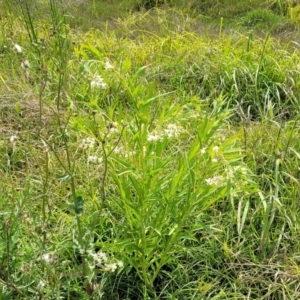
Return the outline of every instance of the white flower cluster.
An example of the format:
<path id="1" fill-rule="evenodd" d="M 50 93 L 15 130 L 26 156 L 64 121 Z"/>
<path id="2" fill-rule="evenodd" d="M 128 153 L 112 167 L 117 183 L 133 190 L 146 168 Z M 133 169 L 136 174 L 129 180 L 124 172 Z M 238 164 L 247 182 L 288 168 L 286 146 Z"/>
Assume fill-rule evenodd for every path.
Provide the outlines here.
<path id="1" fill-rule="evenodd" d="M 128 158 L 136 155 L 137 152 L 135 150 L 129 151 L 124 147 L 122 146 L 117 146 L 113 148 L 113 153 L 117 155 L 124 156 L 122 157 Z"/>
<path id="2" fill-rule="evenodd" d="M 118 267 L 121 268 L 123 267 L 123 263 L 122 261 L 118 261 L 114 263 L 110 263 L 106 254 L 105 253 L 100 251 L 96 253 L 90 250 L 87 251 L 88 257 L 92 260 L 92 264 L 89 264 L 90 268 L 92 268 L 99 267 L 105 271 L 112 272 L 114 272 Z"/>
<path id="3" fill-rule="evenodd" d="M 95 139 L 91 137 L 87 137 L 87 138 L 81 140 L 80 147 L 80 148 L 84 150 L 93 148 L 94 147 L 96 143 Z"/>
<path id="4" fill-rule="evenodd" d="M 203 155 L 206 153 L 207 149 L 207 147 L 202 147 L 204 148 L 200 149 L 200 153 Z"/>
<path id="5" fill-rule="evenodd" d="M 103 158 L 101 157 L 99 157 L 95 155 L 89 155 L 87 159 L 87 162 L 93 164 L 101 164 L 103 162 Z"/>
<path id="6" fill-rule="evenodd" d="M 211 153 L 211 157 L 213 157 L 218 156 L 220 151 L 220 147 L 218 146 L 213 146 L 212 149 L 212 151 L 208 151 Z M 205 154 L 206 153 L 208 149 L 207 150 L 207 146 L 206 146 L 202 148 L 201 147 L 200 152 L 201 154 Z M 218 160 L 213 158 L 213 162 L 216 161 Z"/>
<path id="7" fill-rule="evenodd" d="M 107 87 L 107 84 L 105 83 L 103 78 L 98 74 L 94 74 L 94 75 L 91 81 L 90 82 L 91 88 L 95 88 L 104 89 Z"/>
<path id="8" fill-rule="evenodd" d="M 123 148 L 119 146 L 116 146 L 113 151 L 115 154 L 120 154 L 124 152 Z"/>
<path id="9" fill-rule="evenodd" d="M 100 251 L 95 253 L 96 252 L 94 252 L 90 250 L 88 250 L 87 253 L 90 258 L 92 258 L 93 262 L 96 266 L 101 266 L 107 263 L 108 259 L 106 254 L 105 253 Z"/>
<path id="10" fill-rule="evenodd" d="M 166 128 L 164 130 L 165 135 L 169 138 L 176 137 L 178 137 L 182 131 L 182 127 L 178 126 L 174 124 L 168 124 Z"/>
<path id="11" fill-rule="evenodd" d="M 227 173 L 229 178 L 233 178 L 242 177 L 245 175 L 247 175 L 248 171 L 245 167 L 239 166 L 234 166 L 230 168 L 228 168 Z"/>
<path id="12" fill-rule="evenodd" d="M 118 125 L 116 122 L 113 122 L 108 125 L 110 126 L 107 126 L 107 135 L 105 136 L 109 137 L 116 134 L 119 134 Z"/>
<path id="13" fill-rule="evenodd" d="M 152 133 L 148 134 L 147 141 L 151 142 L 155 142 L 160 141 L 164 139 L 163 135 L 157 134 L 150 134 Z"/>
<path id="14" fill-rule="evenodd" d="M 118 261 L 117 263 L 106 264 L 104 269 L 105 271 L 114 272 L 118 267 L 121 268 L 122 268 L 124 264 L 123 263 L 122 261 Z"/>
<path id="15" fill-rule="evenodd" d="M 110 70 L 114 68 L 113 66 L 107 58 L 104 65 L 104 69 L 107 71 Z"/>
<path id="16" fill-rule="evenodd" d="M 227 172 L 227 176 L 217 175 L 214 176 L 209 178 L 205 179 L 205 183 L 206 181 L 207 185 L 212 186 L 221 187 L 225 185 L 227 181 L 227 180 L 231 180 L 232 182 L 239 183 L 237 182 L 241 183 L 242 182 L 241 179 L 236 176 L 236 174 L 233 174 L 231 170 L 230 172 Z M 240 168 L 243 169 L 245 168 Z"/>
<path id="17" fill-rule="evenodd" d="M 124 157 L 127 158 L 131 157 L 136 155 L 136 151 L 134 149 L 133 151 L 125 152 Z"/>
<path id="18" fill-rule="evenodd" d="M 105 82 L 105 80 L 100 73 L 103 72 L 103 68 L 105 72 L 106 71 L 109 71 L 113 69 L 114 69 L 114 67 L 108 58 L 105 58 L 105 61 L 101 62 L 101 64 L 103 67 L 102 71 L 99 73 L 99 71 L 94 69 L 93 66 L 95 65 L 95 61 L 92 60 L 87 62 L 90 64 L 91 68 L 92 69 L 87 70 L 87 78 L 89 79 L 89 83 L 92 90 L 106 89 L 108 85 L 107 86 L 107 82 Z"/>
<path id="19" fill-rule="evenodd" d="M 168 124 L 165 128 L 163 128 L 161 132 L 149 133 L 147 139 L 147 141 L 151 142 L 155 142 L 164 140 L 165 138 L 169 138 L 169 139 L 178 137 L 183 130 L 184 129 L 180 126 L 170 123 L 172 124 Z"/>
<path id="20" fill-rule="evenodd" d="M 226 184 L 226 179 L 221 175 L 217 175 L 215 176 L 214 176 L 210 178 L 205 179 L 205 181 L 207 184 L 207 185 L 211 186 L 215 186 L 219 187 L 224 186 L 225 182 Z"/>
<path id="21" fill-rule="evenodd" d="M 218 154 L 219 152 L 220 147 L 218 146 L 214 146 L 213 149 L 214 154 Z"/>
<path id="22" fill-rule="evenodd" d="M 44 261 L 46 264 L 50 265 L 54 263 L 56 259 L 55 255 L 53 254 L 55 253 L 50 252 L 48 253 L 43 254 L 40 258 L 40 260 Z"/>
<path id="23" fill-rule="evenodd" d="M 212 186 L 216 186 L 220 187 L 225 185 L 228 180 L 230 180 L 232 184 L 237 185 L 241 185 L 241 183 L 245 183 L 246 182 L 245 177 L 248 176 L 248 170 L 242 165 L 233 166 L 229 165 L 226 165 L 223 176 L 219 174 L 209 178 L 205 179 L 205 181 L 208 185 Z M 209 151 L 212 163 L 220 162 L 224 159 L 220 150 L 220 147 L 215 145 L 211 149 L 211 151 Z M 200 150 L 201 155 L 202 154 L 206 153 L 207 149 L 206 147 L 205 147 Z"/>

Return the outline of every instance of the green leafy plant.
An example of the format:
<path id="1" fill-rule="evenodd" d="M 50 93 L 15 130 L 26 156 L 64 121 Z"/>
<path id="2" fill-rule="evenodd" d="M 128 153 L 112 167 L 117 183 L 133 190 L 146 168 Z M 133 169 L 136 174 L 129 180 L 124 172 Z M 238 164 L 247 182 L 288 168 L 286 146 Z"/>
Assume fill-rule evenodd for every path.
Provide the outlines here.
<path id="1" fill-rule="evenodd" d="M 165 8 L 132 13 L 124 18 L 112 19 L 102 15 L 124 16 L 134 1 L 125 1 L 124 6 L 92 1 L 90 8 L 85 2 L 35 1 L 2 1 L 0 5 L 0 52 L 1 58 L 0 91 L 0 201 L 1 238 L 0 253 L 0 299 L 235 299 L 254 298 L 299 299 L 298 248 L 299 152 L 299 56 L 294 43 L 285 44 L 273 38 L 279 32 L 272 31 L 263 37 L 251 28 L 240 27 L 246 13 L 255 18 L 253 25 L 264 26 L 255 22 L 256 16 L 272 23 L 280 19 L 266 12 L 267 3 L 248 1 L 228 3 L 201 1 L 208 16 L 217 16 L 215 21 L 191 11 L 192 2 L 181 10 Z M 180 5 L 179 1 L 168 1 L 168 5 Z M 103 29 L 89 29 L 92 24 Z M 89 13 L 89 21 L 83 18 Z"/>

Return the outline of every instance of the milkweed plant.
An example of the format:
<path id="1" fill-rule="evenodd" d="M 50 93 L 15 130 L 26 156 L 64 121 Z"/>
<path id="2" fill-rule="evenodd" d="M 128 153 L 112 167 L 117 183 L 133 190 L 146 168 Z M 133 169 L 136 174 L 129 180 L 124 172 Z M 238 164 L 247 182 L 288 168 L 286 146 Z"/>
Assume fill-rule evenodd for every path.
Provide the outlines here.
<path id="1" fill-rule="evenodd" d="M 110 45 L 103 45 L 99 37 L 94 44 L 85 41 L 72 43 L 75 39 L 70 32 L 60 7 L 55 1 L 49 1 L 51 13 L 52 33 L 47 35 L 50 26 L 41 27 L 31 16 L 31 8 L 26 5 L 29 1 L 23 1 L 23 17 L 16 21 L 25 24 L 21 38 L 3 39 L 7 46 L 8 60 L 17 62 L 14 67 L 38 103 L 37 130 L 27 131 L 20 137 L 11 134 L 10 139 L 15 157 L 26 154 L 27 159 L 38 165 L 28 177 L 24 187 L 23 202 L 35 197 L 22 216 L 27 226 L 17 223 L 19 211 L 25 205 L 20 202 L 5 224 L 5 246 L 1 248 L 6 275 L 0 279 L 4 293 L 16 294 L 22 297 L 54 297 L 58 299 L 68 294 L 70 299 L 73 288 L 63 286 L 62 282 L 82 288 L 82 293 L 105 299 L 105 286 L 111 273 L 121 277 L 122 273 L 135 272 L 142 284 L 142 291 L 145 297 L 156 297 L 155 281 L 165 266 L 175 263 L 186 243 L 197 240 L 197 231 L 210 230 L 203 219 L 203 213 L 218 203 L 229 202 L 235 205 L 235 201 L 252 194 L 256 188 L 251 172 L 244 162 L 244 155 L 239 135 L 233 132 L 228 121 L 231 111 L 226 109 L 226 97 L 220 96 L 209 104 L 195 95 L 183 95 L 175 90 L 162 90 L 152 79 L 159 75 L 159 62 L 146 62 L 134 44 L 129 42 L 127 47 L 110 49 Z M 27 235 L 26 241 L 35 247 L 30 248 L 22 237 Z M 17 247 L 12 240 L 22 240 Z M 25 263 L 18 257 L 29 258 Z M 37 146 L 30 146 L 33 138 Z M 114 44 L 115 37 L 111 35 L 110 40 Z"/>

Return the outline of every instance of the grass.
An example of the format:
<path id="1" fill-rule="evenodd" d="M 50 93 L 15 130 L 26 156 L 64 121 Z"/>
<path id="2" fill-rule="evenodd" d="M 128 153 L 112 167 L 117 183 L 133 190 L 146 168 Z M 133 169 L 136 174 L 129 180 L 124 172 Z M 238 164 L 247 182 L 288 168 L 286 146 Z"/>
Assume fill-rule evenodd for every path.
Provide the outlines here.
<path id="1" fill-rule="evenodd" d="M 187 10 L 179 9 L 180 3 L 165 3 L 162 8 L 128 14 L 127 10 L 134 10 L 136 3 L 125 2 L 123 14 L 116 10 L 113 21 L 100 16 L 112 11 L 112 6 L 91 1 L 90 6 L 62 4 L 51 1 L 25 2 L 14 6 L 8 1 L 2 2 L 0 45 L 2 65 L 0 77 L 1 100 L 0 113 L 0 173 L 1 242 L 0 299 L 299 299 L 299 230 L 298 185 L 300 151 L 299 136 L 299 53 L 288 43 L 276 39 L 278 33 L 296 26 L 296 12 L 289 18 L 285 3 L 278 1 L 259 9 L 253 0 L 242 7 L 256 7 L 250 12 L 243 12 L 240 2 L 228 9 L 217 1 L 203 2 L 202 8 L 206 15 L 197 16 L 192 6 Z M 89 18 L 80 20 L 75 11 L 84 7 Z M 223 18 L 213 19 L 218 7 L 224 13 Z M 42 20 L 39 10 L 47 13 Z M 175 10 L 167 5 L 179 5 Z M 231 15 L 238 11 L 236 18 Z"/>

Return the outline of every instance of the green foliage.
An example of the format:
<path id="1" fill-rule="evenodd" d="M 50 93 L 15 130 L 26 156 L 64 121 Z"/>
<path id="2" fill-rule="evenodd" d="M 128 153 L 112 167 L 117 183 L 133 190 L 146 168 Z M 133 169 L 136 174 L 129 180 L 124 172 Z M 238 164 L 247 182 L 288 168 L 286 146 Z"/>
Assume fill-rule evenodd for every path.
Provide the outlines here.
<path id="1" fill-rule="evenodd" d="M 275 31 L 279 32 L 284 30 L 285 29 L 289 26 L 288 20 L 268 10 L 264 9 L 255 9 L 257 10 L 253 10 L 246 14 L 243 18 L 243 26 L 245 26 L 258 30 L 263 30 L 267 29 L 269 33 L 270 32 Z"/>
<path id="2" fill-rule="evenodd" d="M 267 11 L 255 1 L 244 1 L 230 5 L 225 1 L 199 1 L 207 15 L 229 17 L 234 13 L 244 15 L 238 21 L 250 27 L 251 31 L 242 27 L 241 32 L 228 33 L 226 22 L 214 27 L 192 12 L 156 9 L 118 19 L 104 30 L 76 31 L 70 26 L 68 12 L 75 8 L 70 4 L 50 0 L 46 2 L 23 1 L 18 7 L 4 0 L 1 20 L 0 45 L 3 71 L 0 75 L 1 102 L 0 113 L 0 176 L 1 246 L 0 291 L 1 299 L 237 299 L 285 298 L 299 299 L 298 274 L 299 225 L 298 214 L 300 144 L 298 135 L 299 119 L 299 54 L 290 47 L 284 46 L 269 34 L 277 33 L 269 28 L 285 19 Z M 108 9 L 108 4 L 92 1 L 90 7 L 78 2 L 77 10 L 85 7 L 86 13 L 97 19 L 100 8 Z M 264 30 L 266 22 L 269 30 L 263 39 L 255 35 L 252 29 Z M 44 20 L 39 17 L 39 7 L 48 13 Z M 163 5 L 181 5 L 176 0 Z M 126 1 L 124 11 L 131 5 Z M 245 11 L 255 5 L 253 12 Z"/>
<path id="3" fill-rule="evenodd" d="M 193 128 L 200 128 L 195 137 L 189 134 L 189 139 L 194 140 L 190 147 L 186 149 L 166 137 L 156 129 L 156 135 L 146 132 L 147 125 L 143 122 L 141 129 L 133 132 L 133 138 L 128 137 L 133 143 L 131 151 L 137 151 L 134 160 L 129 163 L 125 160 L 115 159 L 111 169 L 114 170 L 111 175 L 118 187 L 118 194 L 111 199 L 119 209 L 119 215 L 125 218 L 118 233 L 120 242 L 115 244 L 115 251 L 120 250 L 126 255 L 126 259 L 136 270 L 150 291 L 154 291 L 154 282 L 162 268 L 173 261 L 180 251 L 182 242 L 187 239 L 193 239 L 194 232 L 206 227 L 199 217 L 204 210 L 219 199 L 224 199 L 229 192 L 231 185 L 236 185 L 235 179 L 229 176 L 234 170 L 242 167 L 239 156 L 239 149 L 234 153 L 234 139 L 224 145 L 220 143 L 216 147 L 216 132 L 220 130 L 222 122 L 222 115 L 211 115 L 204 117 L 203 122 L 200 115 L 192 124 L 191 128 L 185 128 L 188 132 Z M 168 124 L 164 130 L 169 135 L 176 134 L 176 127 L 172 124 Z M 183 149 L 178 153 L 178 148 Z M 219 163 L 213 161 L 217 159 Z"/>
<path id="4" fill-rule="evenodd" d="M 289 8 L 289 12 L 290 18 L 292 23 L 295 24 L 299 25 L 300 23 L 300 5 L 295 5 L 297 6 L 291 7 Z"/>
<path id="5" fill-rule="evenodd" d="M 228 0 L 223 1 L 217 0 L 201 0 L 192 2 L 193 4 L 191 6 L 192 8 L 201 13 L 213 17 L 221 17 L 230 18 L 239 16 L 245 13 L 254 8 L 260 7 L 264 7 L 266 3 L 256 0 L 230 1 Z"/>

